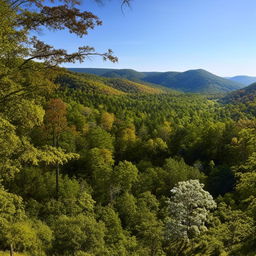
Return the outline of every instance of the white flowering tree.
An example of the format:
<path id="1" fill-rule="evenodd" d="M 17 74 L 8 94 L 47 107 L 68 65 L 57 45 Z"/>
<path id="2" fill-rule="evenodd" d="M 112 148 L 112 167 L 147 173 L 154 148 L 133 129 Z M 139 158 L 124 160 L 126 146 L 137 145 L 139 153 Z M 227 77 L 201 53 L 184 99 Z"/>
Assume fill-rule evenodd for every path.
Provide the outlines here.
<path id="1" fill-rule="evenodd" d="M 174 241 L 178 241 L 183 243 L 187 243 L 190 239 L 195 237 L 199 235 L 202 231 L 207 229 L 205 225 L 207 221 L 209 216 L 210 210 L 216 208 L 216 204 L 213 199 L 209 192 L 208 192 L 203 189 L 204 185 L 200 184 L 198 180 L 189 180 L 187 181 L 178 182 L 178 185 L 171 190 L 173 195 L 168 201 L 168 213 L 169 215 L 166 221 L 167 234 L 168 238 Z"/>

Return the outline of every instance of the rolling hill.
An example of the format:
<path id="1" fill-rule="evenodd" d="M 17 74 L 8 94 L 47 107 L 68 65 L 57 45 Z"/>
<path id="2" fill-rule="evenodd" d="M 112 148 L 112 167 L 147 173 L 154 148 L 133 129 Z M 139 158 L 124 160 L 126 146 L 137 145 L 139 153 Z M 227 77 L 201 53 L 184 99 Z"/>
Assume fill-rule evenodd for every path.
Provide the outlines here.
<path id="1" fill-rule="evenodd" d="M 115 95 L 134 94 L 162 94 L 168 92 L 166 91 L 172 92 L 176 94 L 178 93 L 171 90 L 162 89 L 149 85 L 131 81 L 126 79 L 114 78 L 107 78 L 99 76 L 92 74 L 88 74 L 69 72 L 65 72 L 58 77 L 56 81 L 61 87 L 65 88 L 65 87 L 69 88 L 76 89 L 86 92 L 86 93 Z"/>
<path id="2" fill-rule="evenodd" d="M 145 83 L 159 85 L 172 89 L 184 92 L 195 93 L 224 93 L 232 91 L 239 89 L 243 87 L 243 85 L 237 82 L 226 79 L 215 75 L 209 72 L 202 69 L 195 70 L 191 70 L 184 72 L 140 72 L 130 69 L 93 69 L 88 68 L 80 69 L 73 69 L 68 70 L 83 73 L 87 73 L 96 74 L 104 77 L 111 78 L 123 78 L 132 81 L 141 83 Z"/>
<path id="3" fill-rule="evenodd" d="M 152 75 L 147 77 L 145 80 L 149 82 L 159 83 L 160 84 L 167 87 L 185 92 L 200 93 L 223 93 L 231 91 L 242 87 L 242 85 L 232 81 L 219 77 L 199 68 L 198 70 L 191 70 L 184 72 L 180 73 L 176 72 L 168 72 L 161 74 Z"/>
<path id="4" fill-rule="evenodd" d="M 246 104 L 251 104 L 252 102 L 256 102 L 256 83 L 254 83 L 242 89 L 238 90 L 235 91 L 228 94 L 223 98 L 221 100 L 222 102 L 227 103 L 237 104 L 241 103 Z"/>
<path id="5" fill-rule="evenodd" d="M 227 79 L 237 82 L 246 86 L 252 85 L 251 84 L 256 82 L 256 77 L 248 76 L 235 76 L 233 77 L 227 77 Z"/>

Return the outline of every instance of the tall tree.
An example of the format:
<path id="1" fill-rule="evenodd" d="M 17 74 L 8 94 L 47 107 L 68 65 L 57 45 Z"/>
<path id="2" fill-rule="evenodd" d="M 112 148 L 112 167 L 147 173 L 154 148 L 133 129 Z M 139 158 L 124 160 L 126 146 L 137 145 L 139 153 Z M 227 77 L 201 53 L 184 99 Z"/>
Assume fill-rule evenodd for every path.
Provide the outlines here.
<path id="1" fill-rule="evenodd" d="M 47 130 L 49 130 L 52 136 L 52 144 L 53 146 L 58 148 L 59 146 L 59 142 L 60 136 L 62 132 L 67 126 L 67 121 L 66 117 L 67 113 L 66 108 L 66 104 L 60 99 L 51 99 L 47 105 L 46 109 L 45 120 L 45 125 Z M 59 163 L 57 163 L 56 170 L 56 197 L 58 200 L 59 194 L 59 174 L 60 170 Z"/>
<path id="2" fill-rule="evenodd" d="M 179 182 L 177 186 L 170 191 L 174 194 L 173 195 L 168 202 L 168 208 L 169 216 L 167 219 L 167 235 L 174 241 L 179 241 L 180 245 L 179 246 L 178 252 L 183 250 L 191 238 L 198 236 L 200 232 L 206 229 L 205 225 L 208 219 L 210 209 L 215 209 L 216 205 L 211 195 L 203 189 L 203 184 L 200 184 L 198 180 L 189 180 L 187 181 Z"/>
<path id="3" fill-rule="evenodd" d="M 46 107 L 45 120 L 45 126 L 46 128 L 49 132 L 52 137 L 52 144 L 55 148 L 59 146 L 59 141 L 61 133 L 67 126 L 67 117 L 66 119 L 67 112 L 67 108 L 65 103 L 60 99 L 51 99 L 48 103 Z"/>

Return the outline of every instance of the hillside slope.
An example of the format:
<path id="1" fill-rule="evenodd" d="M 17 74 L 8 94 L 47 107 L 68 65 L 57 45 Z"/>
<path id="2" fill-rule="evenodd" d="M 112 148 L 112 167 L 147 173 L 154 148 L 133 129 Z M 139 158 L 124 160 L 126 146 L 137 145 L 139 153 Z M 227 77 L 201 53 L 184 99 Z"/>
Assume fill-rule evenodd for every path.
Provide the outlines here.
<path id="1" fill-rule="evenodd" d="M 202 69 L 195 70 L 191 70 L 184 72 L 139 72 L 134 70 L 128 69 L 70 69 L 68 70 L 83 73 L 87 73 L 96 74 L 104 77 L 111 78 L 124 78 L 133 81 L 143 83 L 148 83 L 152 84 L 159 85 L 172 89 L 184 92 L 197 93 L 224 93 L 236 90 L 242 88 L 243 86 L 242 84 L 217 76 L 209 72 Z"/>
<path id="2" fill-rule="evenodd" d="M 56 82 L 61 86 L 64 87 L 79 89 L 88 93 L 93 93 L 93 94 L 97 93 L 113 95 L 134 94 L 159 94 L 166 93 L 166 90 L 160 88 L 156 88 L 152 86 L 131 81 L 125 79 L 115 78 L 106 78 L 91 74 L 86 74 L 69 72 L 65 72 L 60 76 L 59 76 Z"/>
<path id="3" fill-rule="evenodd" d="M 238 104 L 241 103 L 245 104 L 255 102 L 256 100 L 256 83 L 254 83 L 244 88 L 230 93 L 220 100 L 223 102 L 226 103 Z"/>
<path id="4" fill-rule="evenodd" d="M 180 90 L 184 92 L 203 93 L 222 93 L 227 92 L 238 89 L 243 86 L 237 83 L 217 76 L 211 73 L 201 69 L 196 70 L 190 70 L 185 72 L 179 73 L 170 72 L 162 74 L 163 75 L 158 75 L 161 84 L 176 90 Z M 154 79 L 155 83 L 158 80 Z M 149 82 L 152 79 L 148 79 Z"/>

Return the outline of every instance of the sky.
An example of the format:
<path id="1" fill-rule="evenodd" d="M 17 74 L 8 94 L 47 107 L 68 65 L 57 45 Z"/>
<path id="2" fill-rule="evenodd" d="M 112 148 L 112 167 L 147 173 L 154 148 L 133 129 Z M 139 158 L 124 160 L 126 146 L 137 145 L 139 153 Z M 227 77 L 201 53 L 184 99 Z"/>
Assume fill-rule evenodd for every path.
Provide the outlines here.
<path id="1" fill-rule="evenodd" d="M 91 11 L 103 20 L 103 25 L 89 31 L 88 35 L 81 39 L 65 31 L 57 32 L 42 32 L 40 37 L 50 44 L 60 48 L 64 48 L 70 51 L 75 51 L 78 46 L 85 45 L 93 46 L 99 52 L 104 52 L 110 48 L 119 59 L 118 63 L 105 62 L 99 57 L 95 57 L 82 63 L 66 64 L 65 67 L 95 68 L 114 68 L 118 69 L 127 68 L 142 71 L 183 71 L 202 68 L 220 76 L 251 75 L 256 77 L 256 0 L 132 0 L 130 8 L 124 7 L 122 12 L 120 0 L 105 0 L 103 4 L 98 4 L 92 0 L 82 0 L 81 10 Z"/>

